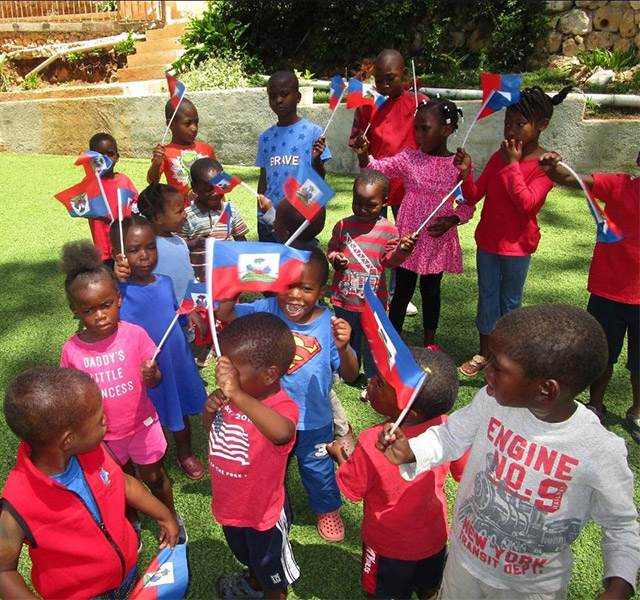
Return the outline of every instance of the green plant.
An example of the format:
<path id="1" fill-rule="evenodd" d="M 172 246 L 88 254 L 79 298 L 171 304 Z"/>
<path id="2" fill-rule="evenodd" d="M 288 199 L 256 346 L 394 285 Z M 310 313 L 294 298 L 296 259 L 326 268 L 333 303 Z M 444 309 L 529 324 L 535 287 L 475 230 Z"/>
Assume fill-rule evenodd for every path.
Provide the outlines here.
<path id="1" fill-rule="evenodd" d="M 612 70 L 618 72 L 626 70 L 634 66 L 640 62 L 634 48 L 629 48 L 626 52 L 619 49 L 612 50 L 595 48 L 591 53 L 581 52 L 578 54 L 578 58 L 581 63 L 591 70 L 599 67 Z"/>
<path id="2" fill-rule="evenodd" d="M 459 77 L 462 65 L 466 60 L 469 56 L 469 53 L 463 55 L 459 57 L 455 57 L 454 55 L 447 53 L 441 53 L 441 59 L 449 65 L 450 71 L 453 77 L 457 79 Z"/>
<path id="3" fill-rule="evenodd" d="M 117 0 L 99 0 L 96 4 L 96 8 L 98 12 L 112 12 L 117 10 Z"/>
<path id="4" fill-rule="evenodd" d="M 136 41 L 133 36 L 133 32 L 128 32 L 127 37 L 123 40 L 117 43 L 113 50 L 115 55 L 121 57 L 125 57 L 132 54 L 136 53 Z"/>
<path id="5" fill-rule="evenodd" d="M 311 80 L 315 78 L 315 73 L 311 72 L 309 69 L 305 69 L 304 73 L 296 69 L 293 70 L 293 71 L 298 80 Z"/>
<path id="6" fill-rule="evenodd" d="M 34 90 L 39 88 L 42 82 L 41 78 L 37 73 L 33 73 L 28 75 L 24 80 L 22 84 L 22 88 L 26 90 Z"/>
<path id="7" fill-rule="evenodd" d="M 82 52 L 72 51 L 68 53 L 64 56 L 65 63 L 66 62 L 72 64 L 79 61 L 83 59 L 84 53 Z"/>
<path id="8" fill-rule="evenodd" d="M 12 75 L 7 72 L 6 68 L 8 65 L 8 61 L 7 57 L 5 53 L 0 53 L 0 91 L 8 91 L 13 83 L 14 79 Z"/>
<path id="9" fill-rule="evenodd" d="M 245 73 L 243 62 L 240 58 L 229 56 L 225 57 L 212 57 L 200 63 L 195 67 L 185 72 L 181 75 L 181 79 L 187 86 L 189 90 L 196 91 L 200 91 L 214 89 L 228 89 L 242 87 L 247 87 L 252 85 L 252 79 Z M 261 79 L 258 85 L 264 85 Z"/>

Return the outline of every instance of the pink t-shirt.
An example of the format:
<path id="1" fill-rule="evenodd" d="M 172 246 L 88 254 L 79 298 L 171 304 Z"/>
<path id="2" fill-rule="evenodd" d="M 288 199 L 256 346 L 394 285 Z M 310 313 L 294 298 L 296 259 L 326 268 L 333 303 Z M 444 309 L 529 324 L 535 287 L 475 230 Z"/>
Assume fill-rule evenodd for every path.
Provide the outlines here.
<path id="1" fill-rule="evenodd" d="M 156 410 L 147 395 L 140 368 L 141 362 L 151 359 L 156 347 L 144 329 L 136 325 L 121 321 L 116 332 L 106 339 L 96 343 L 85 343 L 76 334 L 63 345 L 60 367 L 72 367 L 87 373 L 94 379 L 101 391 L 107 423 L 106 441 L 120 439 L 129 436 L 157 420 Z"/>
<path id="2" fill-rule="evenodd" d="M 286 444 L 276 445 L 260 432 L 249 418 L 231 402 L 217 413 L 209 433 L 209 466 L 212 490 L 212 513 L 221 525 L 252 528 L 263 532 L 272 528 L 278 521 L 284 502 L 284 480 L 288 456 L 295 442 L 295 434 Z M 298 405 L 281 389 L 277 394 L 263 400 L 263 404 L 298 425 L 299 413 Z"/>

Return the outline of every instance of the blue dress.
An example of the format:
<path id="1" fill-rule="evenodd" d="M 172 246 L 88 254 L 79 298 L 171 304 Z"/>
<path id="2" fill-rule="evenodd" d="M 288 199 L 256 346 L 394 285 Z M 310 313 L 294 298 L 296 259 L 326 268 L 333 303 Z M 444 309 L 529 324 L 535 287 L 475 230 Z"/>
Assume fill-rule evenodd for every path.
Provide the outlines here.
<path id="1" fill-rule="evenodd" d="M 172 329 L 157 357 L 158 366 L 162 374 L 162 381 L 156 388 L 148 388 L 148 394 L 157 411 L 162 425 L 168 427 L 172 432 L 184 429 L 183 415 L 193 415 L 202 413 L 207 394 L 187 341 L 177 323 Z M 171 278 L 156 273 L 156 281 L 146 285 L 142 285 L 130 282 L 118 283 L 123 299 L 120 311 L 120 319 L 142 326 L 157 346 L 173 318 L 178 307 Z"/>

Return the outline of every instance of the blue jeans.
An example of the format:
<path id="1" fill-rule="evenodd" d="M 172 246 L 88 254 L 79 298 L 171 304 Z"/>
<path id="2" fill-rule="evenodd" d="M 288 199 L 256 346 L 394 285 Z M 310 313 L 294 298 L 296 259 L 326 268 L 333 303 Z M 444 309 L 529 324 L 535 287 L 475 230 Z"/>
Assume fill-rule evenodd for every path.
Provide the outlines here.
<path id="1" fill-rule="evenodd" d="M 476 262 L 477 266 L 478 290 L 478 300 L 476 324 L 480 335 L 489 335 L 498 319 L 502 316 L 520 307 L 522 302 L 523 289 L 531 259 L 531 255 L 523 256 L 508 256 L 493 254 L 477 248 Z"/>
<path id="2" fill-rule="evenodd" d="M 364 335 L 361 323 L 361 314 L 363 313 L 347 310 L 338 306 L 333 306 L 336 317 L 343 319 L 348 322 L 352 329 L 350 340 L 350 345 L 354 351 L 358 360 L 358 365 L 363 361 L 364 367 L 364 371 L 367 378 L 373 377 L 377 371 L 373 357 L 367 340 Z M 364 351 L 361 349 L 364 343 Z"/>

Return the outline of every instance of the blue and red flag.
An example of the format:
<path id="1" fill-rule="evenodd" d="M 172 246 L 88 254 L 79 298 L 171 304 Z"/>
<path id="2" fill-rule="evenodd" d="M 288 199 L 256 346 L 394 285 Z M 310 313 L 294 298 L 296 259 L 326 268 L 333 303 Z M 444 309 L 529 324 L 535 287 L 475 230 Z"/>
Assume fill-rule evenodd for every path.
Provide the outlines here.
<path id="1" fill-rule="evenodd" d="M 212 266 L 206 278 L 211 281 L 211 300 L 216 301 L 232 298 L 242 292 L 281 292 L 300 279 L 304 264 L 309 260 L 310 252 L 297 250 L 277 243 L 254 242 L 216 241 L 212 238 L 207 238 L 207 264 Z"/>
<path id="2" fill-rule="evenodd" d="M 55 197 L 65 206 L 71 217 L 96 218 L 100 218 L 107 217 L 111 219 L 111 214 L 105 200 L 102 195 L 96 183 L 95 178 L 92 176 L 84 178 L 81 182 L 56 194 Z"/>
<path id="3" fill-rule="evenodd" d="M 81 153 L 76 160 L 75 165 L 84 167 L 86 175 L 92 177 L 96 174 L 101 176 L 109 170 L 113 165 L 112 161 L 106 156 L 97 152 L 89 150 Z"/>
<path id="4" fill-rule="evenodd" d="M 304 217 L 308 221 L 312 221 L 321 210 L 335 194 L 335 193 L 322 177 L 307 163 L 301 163 L 295 175 L 290 175 L 283 185 L 283 192 L 285 196 L 289 201 Z"/>
<path id="5" fill-rule="evenodd" d="M 205 282 L 198 282 L 193 279 L 189 281 L 184 297 L 180 306 L 176 312 L 179 314 L 187 314 L 199 309 L 206 310 L 208 306 L 206 284 Z"/>
<path id="6" fill-rule="evenodd" d="M 624 235 L 618 227 L 608 216 L 593 197 L 585 184 L 584 189 L 589 209 L 597 225 L 597 233 L 596 242 L 605 243 L 614 243 L 624 239 Z"/>
<path id="7" fill-rule="evenodd" d="M 130 213 L 130 209 L 131 205 L 135 202 L 136 196 L 136 191 L 129 188 L 122 188 L 118 187 L 117 192 L 118 198 L 122 208 L 123 215 L 126 216 Z"/>
<path id="8" fill-rule="evenodd" d="M 356 108 L 363 106 L 371 106 L 372 110 L 371 119 L 382 106 L 386 102 L 387 98 L 378 92 L 369 84 L 364 83 L 357 78 L 353 77 L 348 80 L 347 91 L 347 109 Z"/>
<path id="9" fill-rule="evenodd" d="M 466 200 L 463 195 L 462 188 L 462 181 L 460 181 L 455 187 L 452 191 L 451 194 L 456 202 L 459 204 L 466 204 Z"/>
<path id="10" fill-rule="evenodd" d="M 215 189 L 218 194 L 225 194 L 233 190 L 236 186 L 243 181 L 239 178 L 223 171 L 208 181 Z"/>
<path id="11" fill-rule="evenodd" d="M 363 330 L 372 352 L 377 369 L 381 375 L 396 391 L 398 409 L 402 410 L 410 404 L 424 382 L 427 375 L 417 364 L 407 347 L 391 323 L 380 301 L 373 292 L 368 278 L 364 286 L 364 306 L 361 318 Z"/>
<path id="12" fill-rule="evenodd" d="M 151 562 L 128 597 L 131 600 L 175 600 L 184 598 L 189 581 L 189 573 L 186 552 L 186 544 L 178 544 L 171 550 L 168 546 L 163 548 Z"/>
<path id="13" fill-rule="evenodd" d="M 484 108 L 479 112 L 476 121 L 509 106 L 517 103 L 520 98 L 521 75 L 517 74 L 497 74 L 481 73 L 481 83 L 483 94 L 482 100 Z"/>
<path id="14" fill-rule="evenodd" d="M 344 92 L 346 86 L 343 79 L 340 75 L 336 75 L 330 79 L 330 90 L 329 107 L 333 110 L 336 108 L 340 101 Z"/>
<path id="15" fill-rule="evenodd" d="M 167 71 L 165 71 L 170 97 L 170 101 L 175 111 L 177 108 L 186 92 L 186 86 L 175 77 Z"/>
<path id="16" fill-rule="evenodd" d="M 226 237 L 229 238 L 231 233 L 232 215 L 231 204 L 225 201 L 223 210 L 217 222 L 217 225 L 226 225 Z"/>

